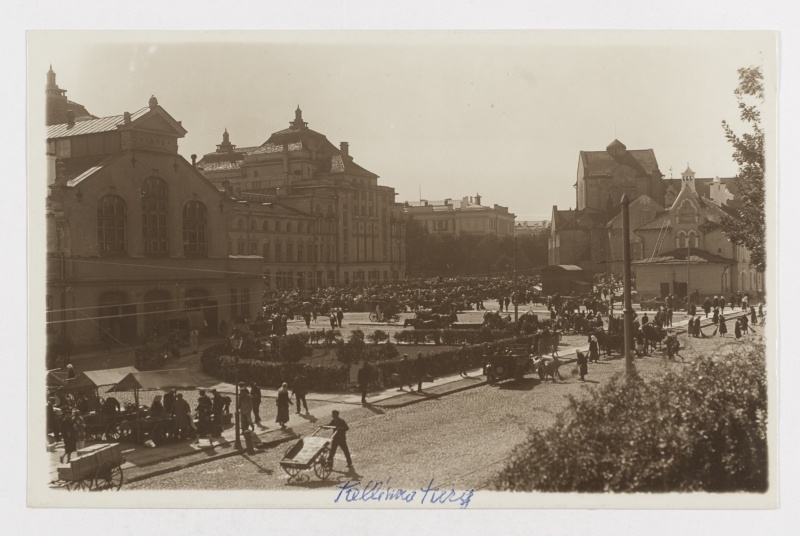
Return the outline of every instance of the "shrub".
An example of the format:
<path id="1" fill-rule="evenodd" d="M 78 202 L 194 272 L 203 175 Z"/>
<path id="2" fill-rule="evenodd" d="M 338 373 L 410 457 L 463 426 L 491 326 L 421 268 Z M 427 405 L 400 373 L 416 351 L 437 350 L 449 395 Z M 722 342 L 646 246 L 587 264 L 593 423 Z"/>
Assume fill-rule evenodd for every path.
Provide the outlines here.
<path id="1" fill-rule="evenodd" d="M 531 431 L 528 439 L 514 450 L 513 457 L 494 482 L 497 489 L 525 491 L 646 492 L 691 491 L 724 492 L 740 491 L 763 492 L 768 488 L 766 427 L 767 423 L 765 355 L 763 346 L 741 349 L 733 355 L 702 357 L 683 369 L 648 382 L 637 376 L 618 376 L 580 402 L 571 398 L 570 405 L 549 429 Z"/>

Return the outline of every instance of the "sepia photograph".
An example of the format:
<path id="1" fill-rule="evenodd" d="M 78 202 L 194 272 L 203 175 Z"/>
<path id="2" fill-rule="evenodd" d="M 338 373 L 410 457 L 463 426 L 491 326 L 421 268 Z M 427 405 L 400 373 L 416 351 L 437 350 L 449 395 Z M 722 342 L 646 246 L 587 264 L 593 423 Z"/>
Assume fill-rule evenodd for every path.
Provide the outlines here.
<path id="1" fill-rule="evenodd" d="M 28 505 L 39 507 L 187 507 L 447 509 L 536 508 L 777 508 L 777 171 L 778 33 L 766 31 L 350 31 L 129 32 L 36 30 L 27 32 L 29 270 Z"/>

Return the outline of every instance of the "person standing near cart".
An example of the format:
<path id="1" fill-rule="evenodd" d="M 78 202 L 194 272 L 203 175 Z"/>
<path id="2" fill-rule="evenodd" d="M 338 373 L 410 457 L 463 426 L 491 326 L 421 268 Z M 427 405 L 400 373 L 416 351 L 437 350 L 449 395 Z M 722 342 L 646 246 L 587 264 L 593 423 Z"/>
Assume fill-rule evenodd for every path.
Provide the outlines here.
<path id="1" fill-rule="evenodd" d="M 349 429 L 349 427 L 345 421 L 339 416 L 339 410 L 332 410 L 332 418 L 328 425 L 330 427 L 334 427 L 335 431 L 331 441 L 330 452 L 328 458 L 328 462 L 329 466 L 333 467 L 333 462 L 337 449 L 340 447 L 345 456 L 348 468 L 352 468 L 353 466 L 349 448 L 346 439 L 346 433 Z"/>

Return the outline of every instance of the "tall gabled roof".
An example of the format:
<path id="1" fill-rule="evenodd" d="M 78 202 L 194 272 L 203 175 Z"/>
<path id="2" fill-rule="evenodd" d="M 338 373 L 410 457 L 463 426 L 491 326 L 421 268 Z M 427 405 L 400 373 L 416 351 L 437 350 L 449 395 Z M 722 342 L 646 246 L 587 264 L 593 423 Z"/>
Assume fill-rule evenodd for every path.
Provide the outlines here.
<path id="1" fill-rule="evenodd" d="M 155 103 L 130 114 L 131 123 L 126 124 L 125 114 L 106 117 L 82 121 L 77 121 L 72 125 L 65 123 L 54 125 L 47 127 L 46 138 L 51 139 L 70 137 L 88 134 L 112 131 L 136 126 L 136 122 L 143 122 L 146 117 L 157 114 L 164 118 L 177 132 L 179 136 L 185 135 L 186 131 L 182 126 L 180 122 L 175 120 L 171 115 L 158 105 L 154 98 L 150 99 Z"/>
<path id="2" fill-rule="evenodd" d="M 580 151 L 580 156 L 584 169 L 584 177 L 599 176 L 609 176 L 619 167 L 623 165 L 630 167 L 636 171 L 637 176 L 648 175 L 654 172 L 659 172 L 657 161 L 653 149 L 629 150 L 613 155 L 608 151 Z M 613 141 L 609 148 L 613 148 Z"/>

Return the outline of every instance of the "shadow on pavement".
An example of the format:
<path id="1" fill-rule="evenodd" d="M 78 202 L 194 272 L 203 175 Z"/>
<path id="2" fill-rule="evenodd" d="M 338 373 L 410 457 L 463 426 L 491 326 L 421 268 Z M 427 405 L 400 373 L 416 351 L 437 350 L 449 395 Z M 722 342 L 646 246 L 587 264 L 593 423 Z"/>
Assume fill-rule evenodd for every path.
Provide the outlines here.
<path id="1" fill-rule="evenodd" d="M 300 413 L 302 414 L 297 414 L 300 418 L 304 419 L 312 423 L 316 422 L 319 420 L 317 418 L 309 413 L 304 414 Z"/>
<path id="2" fill-rule="evenodd" d="M 523 380 L 506 382 L 498 384 L 498 388 L 504 390 L 530 390 L 534 388 L 537 384 L 542 383 L 538 380 L 533 378 L 523 378 Z"/>
<path id="3" fill-rule="evenodd" d="M 242 458 L 253 465 L 257 467 L 259 473 L 264 474 L 270 475 L 274 474 L 274 471 L 263 466 L 255 462 L 249 455 L 242 456 Z"/>

